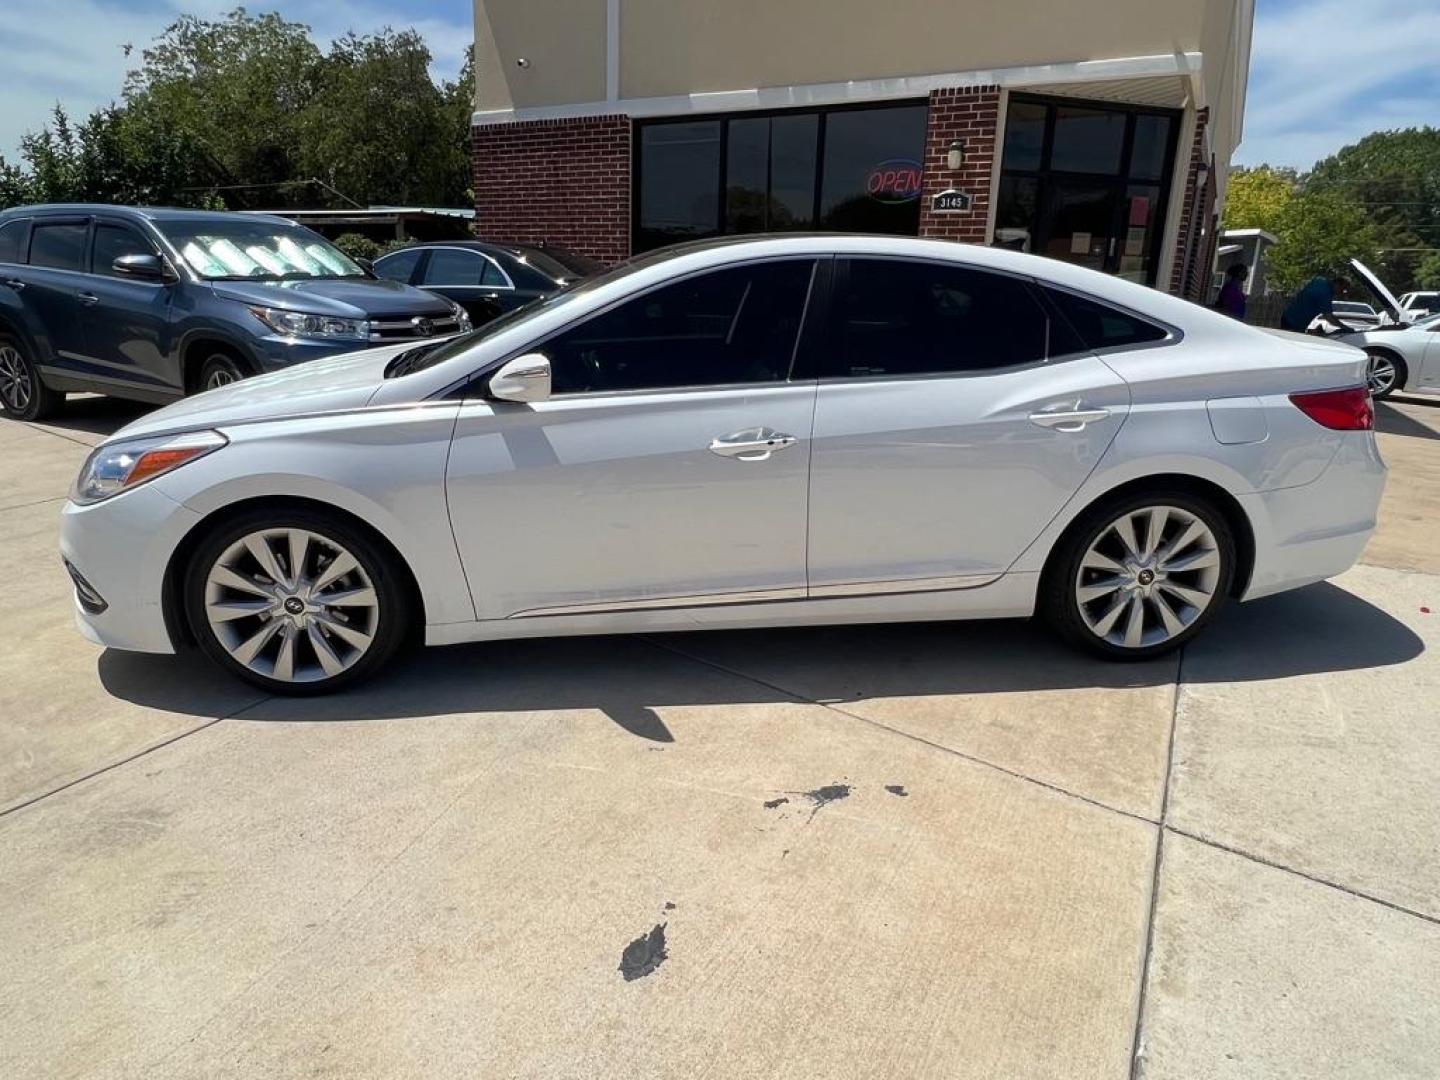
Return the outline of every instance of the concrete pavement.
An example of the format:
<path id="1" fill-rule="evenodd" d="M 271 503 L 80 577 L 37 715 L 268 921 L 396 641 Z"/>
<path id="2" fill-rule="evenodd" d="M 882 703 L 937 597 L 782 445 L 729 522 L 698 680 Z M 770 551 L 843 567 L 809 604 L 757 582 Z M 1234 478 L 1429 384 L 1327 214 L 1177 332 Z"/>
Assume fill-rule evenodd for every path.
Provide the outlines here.
<path id="1" fill-rule="evenodd" d="M 1410 403 L 1382 408 L 1382 448 L 1393 469 L 1381 527 L 1363 565 L 1337 582 L 1233 609 L 1182 657 L 1136 668 L 1092 664 L 1023 624 L 932 625 L 526 642 L 427 651 L 361 692 L 313 701 L 266 700 L 195 660 L 101 654 L 70 629 L 66 581 L 54 555 L 57 502 L 90 444 L 125 417 L 127 407 L 84 401 L 48 429 L 0 422 L 0 446 L 27 466 L 0 494 L 0 550 L 15 573 L 0 596 L 0 859 L 0 1076 L 1131 1076 L 1423 1076 L 1440 1072 L 1440 892 L 1435 710 L 1440 566 L 1428 543 L 1440 504 L 1440 408 Z"/>

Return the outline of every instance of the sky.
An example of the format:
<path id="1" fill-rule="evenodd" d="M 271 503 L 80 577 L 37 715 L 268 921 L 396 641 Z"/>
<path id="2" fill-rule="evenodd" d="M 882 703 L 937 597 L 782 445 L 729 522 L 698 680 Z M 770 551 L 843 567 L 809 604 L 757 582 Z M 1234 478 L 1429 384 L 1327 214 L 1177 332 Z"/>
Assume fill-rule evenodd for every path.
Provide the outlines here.
<path id="1" fill-rule="evenodd" d="M 1235 157 L 1239 164 L 1273 163 L 1302 169 L 1373 130 L 1440 122 L 1440 1 L 1426 0 L 1258 0 L 1244 140 Z M 140 50 L 180 13 L 214 16 L 235 6 L 239 0 L 0 0 L 0 72 L 4 72 L 0 111 L 0 153 L 13 161 L 22 133 L 42 126 L 57 100 L 77 117 L 118 97 L 127 69 L 136 64 Z M 434 59 L 432 75 L 453 78 L 473 33 L 471 0 L 250 0 L 251 11 L 275 8 L 291 20 L 307 23 L 323 43 L 351 29 L 364 33 L 386 25 L 417 28 L 429 43 Z M 124 46 L 135 48 L 127 59 Z"/>

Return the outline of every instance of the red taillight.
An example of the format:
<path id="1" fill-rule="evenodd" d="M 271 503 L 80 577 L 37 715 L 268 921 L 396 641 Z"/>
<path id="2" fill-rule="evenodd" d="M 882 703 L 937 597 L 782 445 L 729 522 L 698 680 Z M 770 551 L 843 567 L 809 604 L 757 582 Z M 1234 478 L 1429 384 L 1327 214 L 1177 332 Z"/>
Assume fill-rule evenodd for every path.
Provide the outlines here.
<path id="1" fill-rule="evenodd" d="M 1318 424 L 1333 430 L 1371 430 L 1374 426 L 1374 409 L 1369 390 L 1363 386 L 1338 389 L 1290 394 L 1290 399 L 1297 407 Z"/>

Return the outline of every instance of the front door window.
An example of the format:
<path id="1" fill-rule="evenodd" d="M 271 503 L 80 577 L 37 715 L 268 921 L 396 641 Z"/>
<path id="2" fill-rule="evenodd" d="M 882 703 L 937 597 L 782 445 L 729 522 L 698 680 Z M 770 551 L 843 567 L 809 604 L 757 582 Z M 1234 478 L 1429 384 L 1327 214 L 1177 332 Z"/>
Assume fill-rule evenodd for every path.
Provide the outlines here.
<path id="1" fill-rule="evenodd" d="M 1178 129 L 1177 113 L 1015 97 L 1008 108 L 994 243 L 1072 262 L 1148 284 L 1154 284 Z"/>

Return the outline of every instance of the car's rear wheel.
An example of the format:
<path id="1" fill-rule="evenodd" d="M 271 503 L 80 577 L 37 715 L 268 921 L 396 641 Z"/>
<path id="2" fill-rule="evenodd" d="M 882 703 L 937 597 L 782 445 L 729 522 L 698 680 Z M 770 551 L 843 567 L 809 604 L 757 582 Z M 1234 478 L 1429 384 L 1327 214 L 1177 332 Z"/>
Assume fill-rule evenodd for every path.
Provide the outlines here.
<path id="1" fill-rule="evenodd" d="M 22 420 L 40 420 L 55 413 L 63 404 L 65 395 L 46 386 L 42 381 L 34 363 L 20 340 L 8 335 L 0 335 L 0 406 L 6 415 Z"/>
<path id="2" fill-rule="evenodd" d="M 1132 660 L 1148 659 L 1174 650 L 1198 634 L 1221 607 L 1230 590 L 1236 567 L 1236 544 L 1226 517 L 1207 501 L 1185 493 L 1167 492 L 1135 496 L 1103 505 L 1087 513 L 1066 536 L 1043 577 L 1040 608 L 1047 621 L 1069 641 L 1109 658 Z"/>
<path id="3" fill-rule="evenodd" d="M 1367 360 L 1366 377 L 1372 398 L 1379 400 L 1385 399 L 1405 384 L 1406 370 L 1403 360 L 1385 350 L 1367 350 Z"/>
<path id="4" fill-rule="evenodd" d="M 255 512 L 231 521 L 203 541 L 190 561 L 183 594 L 190 627 L 201 647 L 223 667 L 244 680 L 274 693 L 294 695 L 328 692 L 358 682 L 381 668 L 404 642 L 411 617 L 405 589 L 391 555 L 353 526 L 322 513 L 299 510 L 285 513 Z"/>

